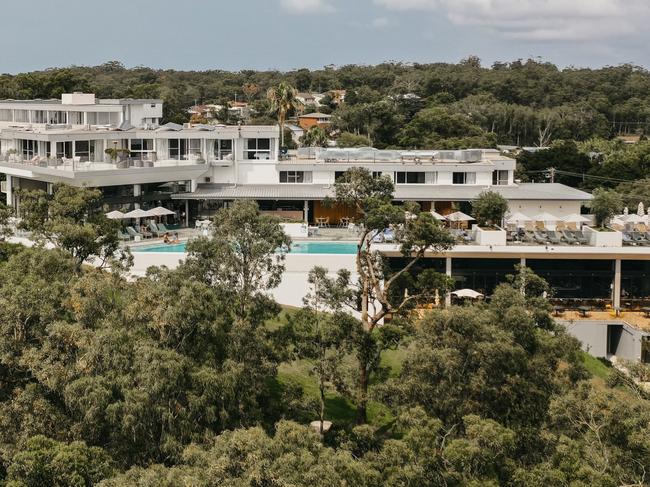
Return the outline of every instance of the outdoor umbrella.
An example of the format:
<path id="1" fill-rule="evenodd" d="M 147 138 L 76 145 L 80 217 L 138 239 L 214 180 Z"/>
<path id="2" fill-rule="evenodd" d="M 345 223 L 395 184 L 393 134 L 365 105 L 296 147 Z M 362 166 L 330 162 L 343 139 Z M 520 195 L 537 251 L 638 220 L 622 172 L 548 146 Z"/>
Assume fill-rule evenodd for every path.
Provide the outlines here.
<path id="1" fill-rule="evenodd" d="M 462 212 L 458 211 L 450 214 L 446 216 L 447 220 L 451 222 L 465 222 L 474 220 L 474 218 Z"/>
<path id="2" fill-rule="evenodd" d="M 644 223 L 646 220 L 644 216 L 641 216 L 637 214 L 632 213 L 627 215 L 622 218 L 624 222 L 629 224 Z"/>
<path id="3" fill-rule="evenodd" d="M 518 227 L 520 223 L 532 221 L 532 219 L 526 215 L 523 214 L 519 212 L 515 212 L 506 219 L 506 223 L 510 224 L 514 223 L 518 225 Z"/>
<path id="4" fill-rule="evenodd" d="M 535 215 L 533 218 L 534 221 L 549 222 L 555 222 L 559 220 L 559 218 L 558 217 L 547 212 L 542 212 L 542 213 Z"/>
<path id="5" fill-rule="evenodd" d="M 147 211 L 149 217 L 150 216 L 158 216 L 173 215 L 176 213 L 175 212 L 163 207 L 159 206 L 160 207 L 157 207 Z"/>
<path id="6" fill-rule="evenodd" d="M 645 214 L 645 210 L 643 202 L 639 202 L 637 210 L 637 215 L 642 216 L 646 215 Z"/>
<path id="7" fill-rule="evenodd" d="M 561 218 L 562 221 L 568 222 L 583 223 L 587 223 L 591 221 L 590 219 L 584 216 L 577 214 L 571 214 L 569 215 Z"/>
<path id="8" fill-rule="evenodd" d="M 430 210 L 432 211 L 430 212 L 435 219 L 438 220 L 446 220 L 446 217 L 438 213 L 434 210 Z"/>
<path id="9" fill-rule="evenodd" d="M 451 294 L 456 296 L 457 297 L 464 298 L 477 299 L 484 296 L 484 295 L 478 292 L 471 289 L 463 289 L 452 292 Z"/>
<path id="10" fill-rule="evenodd" d="M 124 218 L 135 218 L 133 219 L 145 218 L 151 216 L 148 212 L 141 209 L 136 209 L 124 214 Z"/>
<path id="11" fill-rule="evenodd" d="M 116 210 L 110 212 L 105 215 L 108 219 L 113 219 L 115 220 L 124 219 L 124 213 Z"/>

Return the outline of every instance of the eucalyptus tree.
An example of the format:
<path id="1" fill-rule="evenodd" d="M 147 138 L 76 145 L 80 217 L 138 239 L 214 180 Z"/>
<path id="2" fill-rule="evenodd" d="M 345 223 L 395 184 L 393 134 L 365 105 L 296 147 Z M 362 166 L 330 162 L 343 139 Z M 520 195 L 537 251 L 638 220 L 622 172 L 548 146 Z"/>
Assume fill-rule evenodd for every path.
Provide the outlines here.
<path id="1" fill-rule="evenodd" d="M 362 228 L 358 241 L 356 257 L 356 272 L 359 282 L 351 283 L 349 271 L 344 270 L 339 273 L 338 285 L 351 287 L 355 293 L 354 298 L 346 302 L 359 313 L 360 324 L 351 336 L 358 364 L 357 393 L 357 420 L 362 423 L 366 421 L 370 375 L 379 368 L 382 351 L 397 345 L 405 331 L 400 318 L 419 305 L 433 301 L 436 295 L 450 287 L 449 278 L 429 269 L 414 273 L 416 266 L 429 252 L 436 253 L 450 249 L 455 242 L 450 233 L 440 225 L 430 212 L 422 212 L 417 204 L 406 204 L 402 206 L 393 204 L 394 183 L 387 177 L 375 177 L 365 168 L 352 168 L 336 181 L 335 188 L 335 202 L 346 207 L 356 214 L 355 219 Z M 389 228 L 393 229 L 399 250 L 406 263 L 399 268 L 391 270 L 383 254 L 375 250 L 374 244 L 375 238 Z M 402 286 L 406 277 L 411 284 L 407 287 Z M 391 323 L 384 322 L 391 317 Z"/>

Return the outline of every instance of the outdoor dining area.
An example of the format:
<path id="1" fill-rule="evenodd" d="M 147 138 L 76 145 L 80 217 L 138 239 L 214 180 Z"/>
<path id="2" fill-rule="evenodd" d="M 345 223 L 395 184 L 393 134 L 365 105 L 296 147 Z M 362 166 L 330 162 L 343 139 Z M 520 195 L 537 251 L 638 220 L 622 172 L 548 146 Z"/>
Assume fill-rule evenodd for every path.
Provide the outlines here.
<path id="1" fill-rule="evenodd" d="M 106 217 L 113 220 L 135 220 L 134 224 L 125 224 L 122 229 L 118 229 L 118 238 L 122 241 L 126 242 L 131 241 L 137 242 L 149 238 L 157 238 L 178 239 L 178 234 L 174 229 L 168 228 L 166 224 L 160 220 L 165 217 L 171 215 L 175 215 L 175 212 L 160 206 L 149 210 L 137 209 L 124 213 L 116 210 L 106 213 Z"/>

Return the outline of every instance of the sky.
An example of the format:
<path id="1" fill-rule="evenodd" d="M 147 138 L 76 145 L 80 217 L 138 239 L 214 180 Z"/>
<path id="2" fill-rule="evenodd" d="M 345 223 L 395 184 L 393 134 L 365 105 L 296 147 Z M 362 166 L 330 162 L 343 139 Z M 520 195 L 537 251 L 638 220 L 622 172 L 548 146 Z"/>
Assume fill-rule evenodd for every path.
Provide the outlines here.
<path id="1" fill-rule="evenodd" d="M 319 68 L 326 65 L 375 64 L 387 61 L 420 62 L 456 62 L 470 55 L 480 56 L 484 67 L 496 62 L 537 57 L 563 66 L 594 67 L 627 63 L 650 67 L 650 51 L 646 47 L 650 39 L 650 0 L 137 0 L 21 0 L 17 2 L 3 2 L 0 12 L 0 72 L 13 73 L 73 65 L 95 65 L 112 60 L 120 61 L 128 67 L 141 66 L 188 70 L 221 69 L 231 70 Z"/>

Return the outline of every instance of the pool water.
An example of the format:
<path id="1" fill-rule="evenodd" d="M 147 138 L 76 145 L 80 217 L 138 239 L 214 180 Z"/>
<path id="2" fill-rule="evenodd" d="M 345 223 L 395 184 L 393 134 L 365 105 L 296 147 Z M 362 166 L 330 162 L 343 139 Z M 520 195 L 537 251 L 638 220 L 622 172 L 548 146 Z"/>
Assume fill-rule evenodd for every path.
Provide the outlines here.
<path id="1" fill-rule="evenodd" d="M 347 255 L 356 254 L 358 245 L 354 242 L 296 242 L 292 244 L 290 253 L 295 254 L 330 254 Z M 186 251 L 186 243 L 164 245 L 156 245 L 132 248 L 132 252 L 156 253 L 167 252 L 178 253 L 182 253 Z"/>

